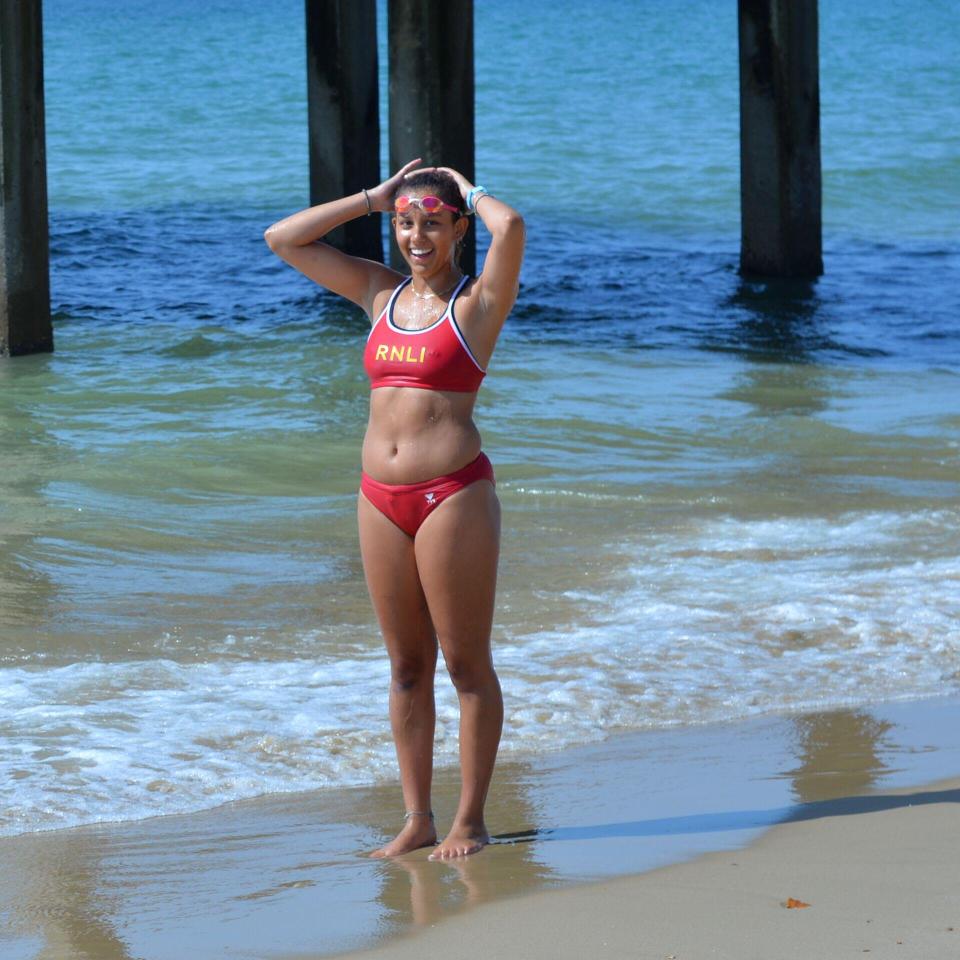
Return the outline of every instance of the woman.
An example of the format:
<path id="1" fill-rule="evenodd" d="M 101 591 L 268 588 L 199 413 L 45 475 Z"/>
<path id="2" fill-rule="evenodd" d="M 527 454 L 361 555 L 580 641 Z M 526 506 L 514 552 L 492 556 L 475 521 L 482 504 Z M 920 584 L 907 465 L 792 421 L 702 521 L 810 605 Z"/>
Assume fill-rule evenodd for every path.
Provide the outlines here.
<path id="1" fill-rule="evenodd" d="M 524 243 L 524 223 L 518 213 L 450 168 L 418 168 L 419 158 L 374 188 L 296 213 L 268 228 L 264 237 L 274 252 L 314 281 L 361 306 L 373 322 L 363 359 L 372 387 L 369 420 L 363 446 L 358 518 L 365 577 L 391 662 L 390 714 L 406 811 L 398 836 L 370 855 L 387 858 L 438 842 L 430 803 L 435 715 L 433 688 L 438 642 L 460 703 L 461 796 L 453 823 L 429 859 L 446 859 L 474 854 L 490 841 L 483 812 L 500 738 L 504 706 L 490 648 L 501 518 L 491 465 L 484 454 L 472 414 L 478 388 L 504 322 L 516 300 Z M 396 242 L 412 274 L 408 278 L 379 263 L 347 255 L 318 240 L 340 224 L 374 212 L 392 213 Z M 492 237 L 481 276 L 469 279 L 458 267 L 457 254 L 474 211 Z"/>

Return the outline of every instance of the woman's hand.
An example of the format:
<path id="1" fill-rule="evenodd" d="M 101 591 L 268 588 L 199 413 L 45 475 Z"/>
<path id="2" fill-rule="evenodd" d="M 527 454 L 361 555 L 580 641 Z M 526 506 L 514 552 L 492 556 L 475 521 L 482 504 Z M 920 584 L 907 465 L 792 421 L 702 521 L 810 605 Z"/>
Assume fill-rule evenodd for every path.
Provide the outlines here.
<path id="1" fill-rule="evenodd" d="M 421 157 L 407 163 L 395 174 L 375 187 L 367 190 L 372 210 L 383 213 L 389 213 L 393 211 L 393 197 L 406 175 L 416 169 L 422 161 Z"/>
<path id="2" fill-rule="evenodd" d="M 446 167 L 438 167 L 437 170 L 452 177 L 456 183 L 461 193 L 461 196 L 465 203 L 468 192 L 475 187 L 460 173 L 452 168 Z"/>

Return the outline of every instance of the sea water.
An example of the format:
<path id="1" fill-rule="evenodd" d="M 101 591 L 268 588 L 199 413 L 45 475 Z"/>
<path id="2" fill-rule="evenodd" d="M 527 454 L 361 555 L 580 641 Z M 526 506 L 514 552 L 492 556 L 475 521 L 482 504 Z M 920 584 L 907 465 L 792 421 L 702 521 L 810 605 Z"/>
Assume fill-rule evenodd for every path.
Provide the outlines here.
<path id="1" fill-rule="evenodd" d="M 740 279 L 736 5 L 631 3 L 491 2 L 476 4 L 477 179 L 525 213 L 529 239 L 520 295 L 479 396 L 476 418 L 497 472 L 505 529 L 493 647 L 507 702 L 503 752 L 531 755 L 619 732 L 958 692 L 960 688 L 960 131 L 960 50 L 947 3 L 820 4 L 825 277 L 813 282 L 767 283 Z M 368 320 L 280 263 L 262 243 L 263 228 L 308 202 L 303 4 L 48 1 L 43 5 L 55 353 L 0 362 L 0 833 L 193 810 L 267 792 L 367 783 L 397 776 L 386 712 L 388 667 L 364 587 L 354 522 L 368 389 L 359 360 Z M 438 680 L 438 762 L 456 762 L 456 698 L 442 673 Z"/>

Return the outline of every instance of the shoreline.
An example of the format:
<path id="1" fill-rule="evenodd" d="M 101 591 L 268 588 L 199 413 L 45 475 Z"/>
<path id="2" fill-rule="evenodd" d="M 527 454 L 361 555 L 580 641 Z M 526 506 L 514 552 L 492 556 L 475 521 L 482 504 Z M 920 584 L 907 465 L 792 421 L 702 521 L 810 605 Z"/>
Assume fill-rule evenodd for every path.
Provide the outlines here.
<path id="1" fill-rule="evenodd" d="M 575 958 L 654 960 L 709 957 L 731 960 L 773 957 L 783 960 L 864 956 L 924 960 L 953 960 L 960 951 L 960 897 L 955 882 L 960 856 L 960 777 L 919 789 L 905 789 L 843 800 L 815 802 L 800 816 L 774 826 L 743 849 L 705 854 L 693 861 L 625 877 L 498 901 L 434 924 L 419 933 L 344 957 L 403 960 L 432 956 L 456 937 L 458 955 L 465 960 Z"/>
<path id="2" fill-rule="evenodd" d="M 663 870 L 694 870 L 692 883 L 710 903 L 717 893 L 703 865 L 736 851 L 759 849 L 780 831 L 822 831 L 822 825 L 838 819 L 848 826 L 878 817 L 900 819 L 903 809 L 869 810 L 868 797 L 917 792 L 915 784 L 940 782 L 960 775 L 960 695 L 925 700 L 892 702 L 854 709 L 757 718 L 733 723 L 622 734 L 605 741 L 524 759 L 505 757 L 498 766 L 487 814 L 495 842 L 485 851 L 456 864 L 428 863 L 426 849 L 393 861 L 372 861 L 363 856 L 398 825 L 400 809 L 398 785 L 281 794 L 236 802 L 201 812 L 0 838 L 0 947 L 7 960 L 80 956 L 108 960 L 131 957 L 314 957 L 407 949 L 464 924 L 479 932 L 496 915 L 509 927 L 535 928 L 533 912 L 549 919 L 560 904 L 568 917 L 603 894 L 606 885 L 662 883 Z M 434 803 L 441 832 L 448 823 L 459 792 L 455 767 L 437 770 Z M 950 803 L 932 803 L 916 808 L 931 830 L 944 832 L 930 817 Z M 799 887 L 775 894 L 811 900 Z"/>

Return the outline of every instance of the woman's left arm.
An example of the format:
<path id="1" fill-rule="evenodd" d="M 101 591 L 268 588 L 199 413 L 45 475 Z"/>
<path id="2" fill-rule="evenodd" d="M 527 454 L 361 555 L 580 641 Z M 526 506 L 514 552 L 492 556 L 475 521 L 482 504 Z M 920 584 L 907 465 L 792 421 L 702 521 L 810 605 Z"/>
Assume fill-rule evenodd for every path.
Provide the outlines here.
<path id="1" fill-rule="evenodd" d="M 515 210 L 491 194 L 483 194 L 475 201 L 475 213 L 491 234 L 491 241 L 479 280 L 479 302 L 484 315 L 492 318 L 498 325 L 502 325 L 516 301 L 525 240 L 525 226 L 522 216 Z M 454 177 L 465 199 L 473 186 L 461 174 L 450 168 L 438 168 Z"/>

